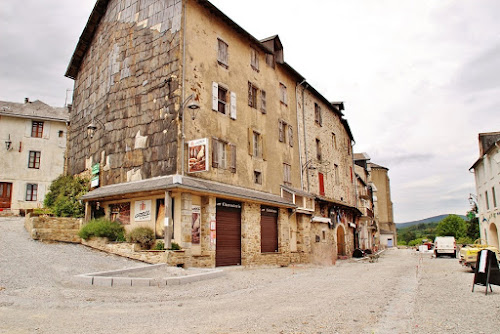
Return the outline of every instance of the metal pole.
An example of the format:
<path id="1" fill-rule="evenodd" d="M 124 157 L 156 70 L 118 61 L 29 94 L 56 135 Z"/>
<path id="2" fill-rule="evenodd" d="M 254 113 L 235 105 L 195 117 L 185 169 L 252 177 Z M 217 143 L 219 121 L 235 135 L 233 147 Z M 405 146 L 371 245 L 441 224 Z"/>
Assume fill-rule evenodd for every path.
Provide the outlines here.
<path id="1" fill-rule="evenodd" d="M 172 207 L 171 194 L 168 190 L 165 193 L 165 208 L 164 229 L 164 239 L 165 249 L 170 249 L 172 244 L 171 245 L 172 233 L 172 227 L 173 223 L 172 218 Z"/>

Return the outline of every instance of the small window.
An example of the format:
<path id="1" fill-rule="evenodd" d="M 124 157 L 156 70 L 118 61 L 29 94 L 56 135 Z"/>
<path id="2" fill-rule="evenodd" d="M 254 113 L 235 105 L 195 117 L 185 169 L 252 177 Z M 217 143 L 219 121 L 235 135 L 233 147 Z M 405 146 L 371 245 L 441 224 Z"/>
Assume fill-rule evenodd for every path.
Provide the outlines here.
<path id="1" fill-rule="evenodd" d="M 40 162 L 41 152 L 37 151 L 30 151 L 29 154 L 29 159 L 28 168 L 40 169 Z"/>
<path id="2" fill-rule="evenodd" d="M 334 149 L 337 149 L 337 145 L 336 134 L 334 133 L 332 133 L 332 145 Z"/>
<path id="3" fill-rule="evenodd" d="M 253 131 L 253 152 L 255 157 L 260 157 L 262 156 L 261 147 L 261 135 L 257 132 Z"/>
<path id="4" fill-rule="evenodd" d="M 290 124 L 288 127 L 288 142 L 290 147 L 293 147 L 293 128 Z"/>
<path id="5" fill-rule="evenodd" d="M 26 193 L 26 201 L 37 201 L 37 195 L 38 185 L 36 184 L 27 184 Z"/>
<path id="6" fill-rule="evenodd" d="M 282 142 L 286 143 L 286 137 L 285 132 L 287 127 L 287 123 L 285 121 L 281 120 L 279 122 L 279 141 Z"/>
<path id="7" fill-rule="evenodd" d="M 270 67 L 275 68 L 275 58 L 273 54 L 267 54 L 266 57 L 266 64 Z"/>
<path id="8" fill-rule="evenodd" d="M 284 180 L 284 184 L 287 185 L 291 185 L 291 165 L 286 163 L 283 164 Z"/>
<path id="9" fill-rule="evenodd" d="M 488 192 L 486 190 L 485 193 L 485 197 L 486 205 L 486 209 L 488 210 L 490 209 L 489 200 Z"/>
<path id="10" fill-rule="evenodd" d="M 43 134 L 43 128 L 44 122 L 40 121 L 32 121 L 32 128 L 31 137 L 42 138 Z"/>
<path id="11" fill-rule="evenodd" d="M 248 82 L 248 105 L 253 108 L 257 109 L 257 102 L 258 88 L 255 86 L 250 82 Z"/>
<path id="12" fill-rule="evenodd" d="M 251 66 L 254 70 L 259 71 L 259 64 L 258 51 L 253 48 L 251 48 Z"/>
<path id="13" fill-rule="evenodd" d="M 322 126 L 322 117 L 321 108 L 316 102 L 315 105 L 315 123 L 321 126 Z"/>
<path id="14" fill-rule="evenodd" d="M 322 156 L 321 143 L 319 139 L 316 139 L 316 146 L 317 160 L 321 161 L 322 160 Z"/>
<path id="15" fill-rule="evenodd" d="M 218 62 L 222 65 L 224 65 L 227 69 L 228 65 L 228 44 L 223 41 L 220 39 L 218 39 Z"/>
<path id="16" fill-rule="evenodd" d="M 334 164 L 334 172 L 335 180 L 335 184 L 338 185 L 340 184 L 339 169 L 337 164 Z"/>
<path id="17" fill-rule="evenodd" d="M 495 189 L 493 186 L 491 190 L 492 192 L 493 207 L 496 208 L 497 206 L 497 201 L 496 196 Z"/>
<path id="18" fill-rule="evenodd" d="M 259 171 L 254 171 L 254 183 L 257 184 L 262 184 L 262 173 Z"/>
<path id="19" fill-rule="evenodd" d="M 59 131 L 58 132 L 58 137 L 62 138 L 64 136 L 64 132 L 61 130 Z"/>
<path id="20" fill-rule="evenodd" d="M 224 114 L 226 114 L 228 106 L 227 102 L 228 102 L 227 94 L 228 92 L 227 90 L 219 85 L 218 88 L 218 111 Z"/>
<path id="21" fill-rule="evenodd" d="M 286 105 L 287 105 L 287 89 L 285 85 L 281 83 L 280 84 L 280 102 Z"/>

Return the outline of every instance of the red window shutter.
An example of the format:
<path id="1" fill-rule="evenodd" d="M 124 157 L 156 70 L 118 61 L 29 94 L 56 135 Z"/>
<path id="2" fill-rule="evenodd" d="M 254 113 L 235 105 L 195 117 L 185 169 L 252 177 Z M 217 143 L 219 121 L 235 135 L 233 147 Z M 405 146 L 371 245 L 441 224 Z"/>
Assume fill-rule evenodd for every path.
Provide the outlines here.
<path id="1" fill-rule="evenodd" d="M 323 173 L 318 173 L 319 181 L 319 191 L 320 195 L 324 196 L 325 194 L 324 181 L 324 177 Z"/>

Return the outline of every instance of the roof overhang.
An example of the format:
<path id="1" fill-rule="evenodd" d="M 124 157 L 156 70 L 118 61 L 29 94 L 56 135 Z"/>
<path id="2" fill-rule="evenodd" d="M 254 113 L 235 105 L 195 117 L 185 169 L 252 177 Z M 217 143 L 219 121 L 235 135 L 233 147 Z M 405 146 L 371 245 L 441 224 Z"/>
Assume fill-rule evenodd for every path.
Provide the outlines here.
<path id="1" fill-rule="evenodd" d="M 142 180 L 106 186 L 93 190 L 81 197 L 83 201 L 100 201 L 124 199 L 144 194 L 145 195 L 160 194 L 166 191 L 182 190 L 202 195 L 208 194 L 228 199 L 241 200 L 287 208 L 296 208 L 296 205 L 279 196 L 272 194 L 234 186 L 187 176 L 177 175 L 171 175 Z"/>
<path id="2" fill-rule="evenodd" d="M 316 200 L 323 202 L 329 203 L 341 208 L 344 209 L 352 211 L 357 215 L 359 216 L 363 216 L 362 215 L 361 211 L 357 208 L 341 202 L 339 202 L 330 198 L 325 197 L 321 196 L 316 196 Z"/>

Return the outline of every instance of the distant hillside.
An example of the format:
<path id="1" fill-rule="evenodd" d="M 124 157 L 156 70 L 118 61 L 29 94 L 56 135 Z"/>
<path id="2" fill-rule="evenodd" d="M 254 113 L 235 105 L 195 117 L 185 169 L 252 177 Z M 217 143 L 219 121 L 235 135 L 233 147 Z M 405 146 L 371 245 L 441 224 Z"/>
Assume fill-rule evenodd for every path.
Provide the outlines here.
<path id="1" fill-rule="evenodd" d="M 396 226 L 397 229 L 405 228 L 411 226 L 419 224 L 427 224 L 441 221 L 442 220 L 448 216 L 450 214 L 445 214 L 437 216 L 436 216 L 416 221 L 407 222 L 405 223 L 397 223 Z M 467 220 L 467 217 L 462 215 L 457 215 L 460 217 L 465 220 Z"/>

